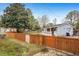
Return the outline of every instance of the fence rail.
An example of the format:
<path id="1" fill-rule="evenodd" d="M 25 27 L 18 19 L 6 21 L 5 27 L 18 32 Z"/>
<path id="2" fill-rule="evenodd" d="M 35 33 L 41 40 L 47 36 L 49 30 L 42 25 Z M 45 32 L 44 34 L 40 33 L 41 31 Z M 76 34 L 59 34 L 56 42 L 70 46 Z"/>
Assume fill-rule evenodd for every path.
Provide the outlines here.
<path id="1" fill-rule="evenodd" d="M 62 50 L 73 53 L 76 55 L 79 55 L 79 38 L 75 38 L 63 37 L 59 37 L 51 36 L 37 35 L 30 35 L 30 43 L 41 45 L 47 46 L 53 48 L 59 49 Z"/>

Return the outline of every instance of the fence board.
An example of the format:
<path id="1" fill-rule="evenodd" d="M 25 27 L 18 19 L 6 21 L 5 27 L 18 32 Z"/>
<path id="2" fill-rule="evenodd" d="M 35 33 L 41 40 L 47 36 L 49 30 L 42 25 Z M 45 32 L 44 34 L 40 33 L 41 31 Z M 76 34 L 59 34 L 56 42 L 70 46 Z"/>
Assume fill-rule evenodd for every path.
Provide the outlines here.
<path id="1" fill-rule="evenodd" d="M 79 38 L 75 39 L 77 38 L 73 38 L 61 37 L 49 36 L 39 35 L 30 35 L 31 40 L 31 44 L 32 43 L 45 46 L 53 48 L 55 48 L 66 51 L 73 53 L 77 55 L 79 55 L 79 45 L 78 47 L 79 43 Z"/>

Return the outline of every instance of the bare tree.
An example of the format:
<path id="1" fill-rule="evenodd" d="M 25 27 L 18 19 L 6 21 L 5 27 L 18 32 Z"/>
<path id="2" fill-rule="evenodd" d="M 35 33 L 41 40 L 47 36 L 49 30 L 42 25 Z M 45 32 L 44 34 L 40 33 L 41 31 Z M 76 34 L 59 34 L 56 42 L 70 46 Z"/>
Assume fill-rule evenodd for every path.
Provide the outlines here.
<path id="1" fill-rule="evenodd" d="M 57 21 L 57 19 L 55 17 L 53 20 L 53 24 L 56 25 Z"/>
<path id="2" fill-rule="evenodd" d="M 74 26 L 75 22 L 76 24 L 79 19 L 79 11 L 75 10 L 74 10 L 70 12 L 69 12 L 66 17 L 66 20 L 69 21 L 70 21 Z"/>
<path id="3" fill-rule="evenodd" d="M 43 15 L 41 19 L 42 27 L 45 28 L 49 20 L 48 19 L 47 15 Z"/>
<path id="4" fill-rule="evenodd" d="M 48 23 L 49 21 L 48 17 L 46 16 L 48 15 L 43 15 L 42 17 L 38 17 L 38 19 L 41 29 L 44 29 Z"/>

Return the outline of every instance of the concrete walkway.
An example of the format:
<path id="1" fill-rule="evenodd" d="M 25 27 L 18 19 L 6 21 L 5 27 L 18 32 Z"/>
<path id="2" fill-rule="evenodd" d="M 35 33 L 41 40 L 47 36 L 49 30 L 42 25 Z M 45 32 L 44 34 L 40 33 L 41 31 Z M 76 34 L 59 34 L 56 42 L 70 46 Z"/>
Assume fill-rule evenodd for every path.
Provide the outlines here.
<path id="1" fill-rule="evenodd" d="M 73 56 L 74 54 L 68 52 L 56 50 L 57 49 L 49 49 L 48 48 L 49 52 L 40 52 L 32 56 Z"/>

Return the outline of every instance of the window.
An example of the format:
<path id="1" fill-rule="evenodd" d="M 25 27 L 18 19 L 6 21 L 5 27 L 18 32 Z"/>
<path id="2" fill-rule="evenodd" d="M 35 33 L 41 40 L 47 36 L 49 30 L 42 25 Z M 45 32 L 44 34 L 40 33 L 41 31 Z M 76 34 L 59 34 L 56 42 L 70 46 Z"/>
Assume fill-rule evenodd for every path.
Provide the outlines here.
<path id="1" fill-rule="evenodd" d="M 70 33 L 66 32 L 66 36 L 70 36 Z"/>
<path id="2" fill-rule="evenodd" d="M 50 30 L 50 28 L 47 28 L 48 33 Z"/>

